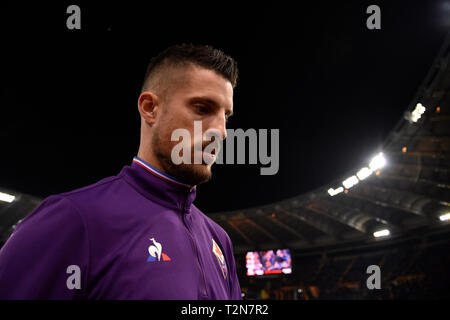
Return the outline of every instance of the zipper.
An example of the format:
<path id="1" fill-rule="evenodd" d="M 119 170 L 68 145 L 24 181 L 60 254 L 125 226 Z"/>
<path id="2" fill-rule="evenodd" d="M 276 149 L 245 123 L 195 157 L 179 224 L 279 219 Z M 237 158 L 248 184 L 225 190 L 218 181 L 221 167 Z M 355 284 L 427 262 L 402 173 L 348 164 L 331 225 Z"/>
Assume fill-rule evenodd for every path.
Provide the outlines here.
<path id="1" fill-rule="evenodd" d="M 207 297 L 208 296 L 206 290 L 206 281 L 204 273 L 202 268 L 200 264 L 198 247 L 197 246 L 194 238 L 190 230 L 189 229 L 185 219 L 185 215 L 184 211 L 187 199 L 189 195 L 190 194 L 188 194 L 185 199 L 184 204 L 182 208 L 181 215 L 182 213 L 182 219 L 185 227 L 193 243 L 196 253 L 196 261 L 201 273 L 203 281 L 203 289 L 202 293 L 203 297 Z"/>

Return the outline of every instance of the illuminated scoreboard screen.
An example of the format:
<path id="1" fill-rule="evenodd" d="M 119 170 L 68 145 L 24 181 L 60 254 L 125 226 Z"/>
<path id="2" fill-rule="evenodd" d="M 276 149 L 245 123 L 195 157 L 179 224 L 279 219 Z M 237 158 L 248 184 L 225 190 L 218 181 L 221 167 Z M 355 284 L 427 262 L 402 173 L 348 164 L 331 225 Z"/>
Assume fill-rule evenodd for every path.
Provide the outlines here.
<path id="1" fill-rule="evenodd" d="M 247 252 L 246 256 L 246 260 L 247 276 L 258 276 L 272 274 L 291 274 L 292 272 L 291 254 L 289 249 L 277 249 L 279 250 L 257 251 Z"/>

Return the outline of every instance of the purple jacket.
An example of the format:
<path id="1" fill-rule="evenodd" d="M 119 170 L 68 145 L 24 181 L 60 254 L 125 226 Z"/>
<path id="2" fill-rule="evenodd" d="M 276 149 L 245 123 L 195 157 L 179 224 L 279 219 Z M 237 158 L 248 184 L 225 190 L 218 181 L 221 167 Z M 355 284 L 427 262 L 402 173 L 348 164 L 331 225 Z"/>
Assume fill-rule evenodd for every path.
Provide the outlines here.
<path id="1" fill-rule="evenodd" d="M 242 299 L 230 238 L 223 229 L 200 211 L 193 203 L 196 195 L 196 187 L 191 187 L 155 169 L 140 159 L 135 157 L 131 166 L 125 166 L 117 176 L 106 178 L 94 184 L 69 192 L 48 197 L 20 223 L 0 251 L 0 299 L 201 299 Z"/>

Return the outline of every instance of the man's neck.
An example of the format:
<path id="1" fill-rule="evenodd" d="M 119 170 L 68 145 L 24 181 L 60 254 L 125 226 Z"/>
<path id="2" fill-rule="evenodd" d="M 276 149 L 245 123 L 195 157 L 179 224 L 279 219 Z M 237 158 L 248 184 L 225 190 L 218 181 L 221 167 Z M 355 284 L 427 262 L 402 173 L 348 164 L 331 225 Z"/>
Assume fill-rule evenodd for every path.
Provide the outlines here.
<path id="1" fill-rule="evenodd" d="M 150 165 L 154 168 L 164 173 L 169 175 L 169 173 L 164 170 L 157 157 L 151 151 L 145 152 L 143 150 L 139 149 L 137 156 L 137 157 L 141 159 Z"/>

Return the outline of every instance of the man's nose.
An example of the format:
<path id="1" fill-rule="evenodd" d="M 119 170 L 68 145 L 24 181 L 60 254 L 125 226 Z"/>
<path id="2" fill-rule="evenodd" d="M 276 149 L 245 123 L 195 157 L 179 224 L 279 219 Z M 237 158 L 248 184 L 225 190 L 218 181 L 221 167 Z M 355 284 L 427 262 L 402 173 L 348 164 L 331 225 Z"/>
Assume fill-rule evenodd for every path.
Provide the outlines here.
<path id="1" fill-rule="evenodd" d="M 209 128 L 211 130 L 213 130 L 216 134 L 220 136 L 222 140 L 226 139 L 227 137 L 226 124 L 226 120 L 225 116 L 221 116 L 216 118 Z"/>

